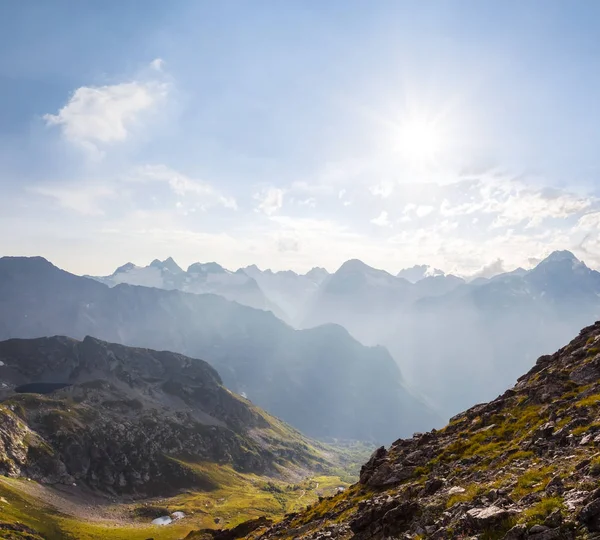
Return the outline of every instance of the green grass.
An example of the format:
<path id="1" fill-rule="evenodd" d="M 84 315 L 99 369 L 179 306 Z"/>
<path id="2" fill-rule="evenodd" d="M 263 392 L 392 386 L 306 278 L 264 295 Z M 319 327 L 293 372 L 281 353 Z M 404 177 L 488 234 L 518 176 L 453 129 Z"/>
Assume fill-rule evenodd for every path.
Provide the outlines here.
<path id="1" fill-rule="evenodd" d="M 0 497 L 4 497 L 7 503 L 0 502 L 0 522 L 24 524 L 36 530 L 47 540 L 97 540 L 101 539 L 126 540 L 144 540 L 151 537 L 157 540 L 173 540 L 183 538 L 192 530 L 225 526 L 231 527 L 249 519 L 265 516 L 276 520 L 286 513 L 302 510 L 308 505 L 315 503 L 319 497 L 332 495 L 338 486 L 346 487 L 347 483 L 338 477 L 325 475 L 312 477 L 296 484 L 287 483 L 281 480 L 236 472 L 233 468 L 210 463 L 184 464 L 214 488 L 208 491 L 188 491 L 167 499 L 144 501 L 149 505 L 165 508 L 170 512 L 183 511 L 187 517 L 181 521 L 168 526 L 153 526 L 149 524 L 150 518 L 135 518 L 144 503 L 122 505 L 126 519 L 124 524 L 78 520 L 73 517 L 58 513 L 25 493 L 21 486 L 25 481 L 0 477 Z M 219 526 L 215 522 L 216 517 L 219 521 Z"/>
<path id="2" fill-rule="evenodd" d="M 587 407 L 591 406 L 596 405 L 600 402 L 600 393 L 596 394 L 593 394 L 577 401 L 576 406 L 577 407 Z"/>
<path id="3" fill-rule="evenodd" d="M 465 488 L 465 492 L 461 493 L 452 494 L 448 499 L 446 505 L 447 508 L 450 508 L 456 504 L 462 502 L 469 502 L 485 492 L 487 488 L 481 484 L 471 484 Z"/>
<path id="4" fill-rule="evenodd" d="M 521 516 L 521 521 L 527 524 L 528 527 L 532 526 L 536 524 L 541 524 L 553 511 L 558 509 L 560 510 L 564 509 L 562 497 L 547 497 L 537 503 L 523 512 Z"/>
<path id="5" fill-rule="evenodd" d="M 535 469 L 531 469 L 522 473 L 518 478 L 517 484 L 512 493 L 513 496 L 519 499 L 530 493 L 542 491 L 550 480 L 555 469 L 553 466 L 546 466 Z"/>

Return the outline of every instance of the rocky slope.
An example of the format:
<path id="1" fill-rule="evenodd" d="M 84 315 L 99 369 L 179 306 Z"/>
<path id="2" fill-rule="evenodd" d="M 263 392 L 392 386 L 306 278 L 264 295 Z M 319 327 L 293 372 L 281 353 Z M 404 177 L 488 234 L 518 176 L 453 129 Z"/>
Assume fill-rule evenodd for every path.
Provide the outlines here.
<path id="1" fill-rule="evenodd" d="M 410 439 L 399 439 L 388 448 L 379 448 L 362 468 L 359 483 L 342 493 L 322 500 L 299 514 L 289 515 L 281 523 L 268 527 L 259 524 L 244 537 L 251 539 L 352 539 L 356 540 L 413 539 L 471 539 L 538 540 L 600 538 L 600 322 L 582 331 L 571 343 L 554 354 L 540 357 L 531 371 L 520 378 L 515 386 L 491 402 L 476 406 L 457 416 L 442 430 L 416 434 Z"/>
<path id="2" fill-rule="evenodd" d="M 309 440 L 225 388 L 217 372 L 205 362 L 177 354 L 111 344 L 89 337 L 80 342 L 63 336 L 26 340 L 16 339 L 0 342 L 0 475 L 25 476 L 43 483 L 82 484 L 106 492 L 137 495 L 170 494 L 182 488 L 213 489 L 206 477 L 195 472 L 194 464 L 209 462 L 233 467 L 236 471 L 277 476 L 284 468 L 296 471 L 321 470 L 328 462 Z"/>
<path id="3" fill-rule="evenodd" d="M 98 282 L 62 271 L 42 258 L 6 258 L 0 258 L 0 339 L 66 335 L 79 339 L 91 335 L 107 341 L 177 352 L 206 360 L 217 369 L 227 387 L 238 394 L 244 394 L 254 403 L 311 436 L 388 442 L 399 435 L 439 425 L 439 419 L 406 389 L 398 366 L 383 347 L 364 347 L 339 326 L 331 325 L 300 331 L 293 329 L 268 312 L 249 308 L 215 295 L 201 295 L 122 284 L 111 288 Z"/>

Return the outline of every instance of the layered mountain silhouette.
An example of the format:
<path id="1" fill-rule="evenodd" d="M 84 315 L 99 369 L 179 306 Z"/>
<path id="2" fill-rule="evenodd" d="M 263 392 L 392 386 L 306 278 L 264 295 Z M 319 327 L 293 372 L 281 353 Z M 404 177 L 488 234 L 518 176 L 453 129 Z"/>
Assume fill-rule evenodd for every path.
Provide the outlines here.
<path id="1" fill-rule="evenodd" d="M 190 264 L 186 272 L 170 257 L 162 261 L 156 259 L 147 266 L 141 267 L 128 263 L 116 269 L 112 275 L 103 277 L 86 276 L 112 287 L 121 283 L 171 290 L 178 290 L 200 294 L 212 293 L 254 308 L 272 311 L 281 318 L 285 318 L 285 314 L 278 306 L 267 298 L 253 277 L 241 270 L 233 273 L 214 262 Z"/>
<path id="2" fill-rule="evenodd" d="M 249 308 L 216 295 L 184 293 L 180 291 L 120 284 L 113 287 L 60 270 L 42 258 L 5 258 L 0 259 L 0 338 L 33 338 L 43 336 L 66 335 L 79 340 L 89 335 L 103 340 L 139 347 L 173 351 L 206 360 L 219 371 L 226 386 L 311 436 L 383 441 L 389 440 L 398 433 L 408 433 L 439 423 L 438 417 L 406 388 L 397 365 L 385 348 L 363 346 L 338 325 L 328 325 L 300 331 L 293 329 L 268 312 Z"/>
<path id="3" fill-rule="evenodd" d="M 270 301 L 279 307 L 280 311 L 284 313 L 283 319 L 293 325 L 298 326 L 304 316 L 307 306 L 323 282 L 329 277 L 329 273 L 323 268 L 316 267 L 305 274 L 298 274 L 292 271 L 284 271 L 274 272 L 269 269 L 262 271 L 255 264 L 241 269 L 244 273 L 256 280 L 261 289 Z"/>
<path id="4" fill-rule="evenodd" d="M 385 345 L 398 362 L 407 380 L 441 409 L 453 414 L 471 403 L 488 399 L 510 384 L 540 355 L 557 347 L 578 329 L 600 317 L 600 273 L 590 269 L 567 250 L 552 254 L 528 272 L 522 269 L 469 283 L 450 275 L 426 277 L 412 283 L 356 261 L 346 262 L 318 291 L 304 320 L 304 327 L 332 322 L 343 325 L 355 337 L 364 343 Z"/>

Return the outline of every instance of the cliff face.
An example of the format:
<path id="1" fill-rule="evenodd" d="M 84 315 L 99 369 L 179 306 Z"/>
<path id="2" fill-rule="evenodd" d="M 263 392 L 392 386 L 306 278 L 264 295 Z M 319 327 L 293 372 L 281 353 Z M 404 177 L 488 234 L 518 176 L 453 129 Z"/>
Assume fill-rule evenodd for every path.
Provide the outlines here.
<path id="1" fill-rule="evenodd" d="M 305 438 L 223 387 L 216 371 L 205 362 L 174 353 L 122 346 L 87 337 L 82 341 L 60 337 L 0 341 L 0 474 L 29 477 L 44 483 L 83 483 L 100 490 L 118 493 L 167 494 L 183 487 L 210 488 L 206 480 L 194 473 L 193 464 L 205 461 L 233 465 L 237 470 L 275 475 L 278 467 L 319 468 L 326 462 Z"/>
<path id="2" fill-rule="evenodd" d="M 600 372 L 600 322 L 585 329 L 571 343 L 554 354 L 539 358 L 531 371 L 519 379 L 515 386 L 491 402 L 476 406 L 453 418 L 444 429 L 415 435 L 410 439 L 398 440 L 388 448 L 379 448 L 362 468 L 359 482 L 344 493 L 325 499 L 298 515 L 289 516 L 279 524 L 251 532 L 246 538 L 267 539 L 282 538 L 380 540 L 394 538 L 544 540 L 600 537 Z"/>

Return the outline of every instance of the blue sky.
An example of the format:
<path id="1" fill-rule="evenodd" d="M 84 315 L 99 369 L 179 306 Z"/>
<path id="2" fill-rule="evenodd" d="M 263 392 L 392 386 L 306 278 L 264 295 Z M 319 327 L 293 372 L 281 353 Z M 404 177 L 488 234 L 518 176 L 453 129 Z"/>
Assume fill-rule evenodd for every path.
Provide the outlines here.
<path id="1" fill-rule="evenodd" d="M 45 256 L 57 264 L 78 273 L 107 273 L 128 260 L 141 264 L 171 255 L 182 265 L 213 259 L 230 268 L 247 265 L 304 271 L 318 264 L 333 270 L 346 259 L 357 258 L 394 272 L 420 262 L 461 273 L 488 272 L 530 265 L 553 249 L 570 249 L 593 266 L 598 266 L 600 102 L 600 5 L 596 3 L 539 2 L 233 1 L 220 2 L 72 1 L 1 2 L 0 6 L 0 228 L 0 254 Z"/>

